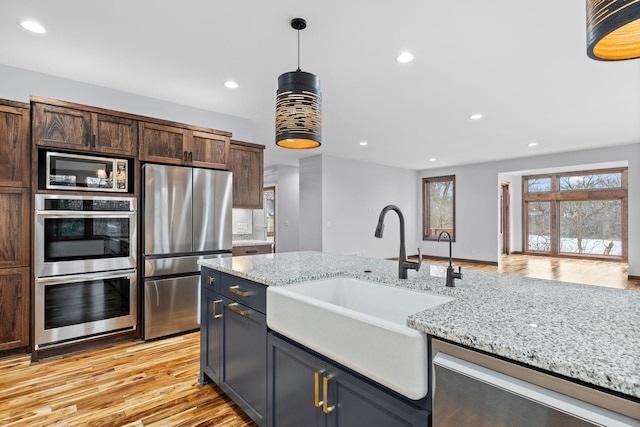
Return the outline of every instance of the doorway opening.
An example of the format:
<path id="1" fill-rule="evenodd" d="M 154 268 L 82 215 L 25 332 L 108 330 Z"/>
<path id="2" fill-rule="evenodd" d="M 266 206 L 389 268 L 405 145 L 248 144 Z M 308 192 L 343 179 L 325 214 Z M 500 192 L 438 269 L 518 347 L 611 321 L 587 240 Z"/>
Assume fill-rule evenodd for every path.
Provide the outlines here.
<path id="1" fill-rule="evenodd" d="M 263 202 L 265 219 L 266 240 L 274 242 L 273 251 L 276 252 L 276 213 L 275 209 L 276 203 L 276 190 L 275 186 L 265 187 L 263 192 L 264 204 Z"/>

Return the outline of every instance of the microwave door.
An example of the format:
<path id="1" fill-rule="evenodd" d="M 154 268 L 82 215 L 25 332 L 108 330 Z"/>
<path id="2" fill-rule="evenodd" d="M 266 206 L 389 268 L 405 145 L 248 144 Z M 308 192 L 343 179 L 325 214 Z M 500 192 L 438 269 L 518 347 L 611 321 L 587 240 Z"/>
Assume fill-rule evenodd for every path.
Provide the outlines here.
<path id="1" fill-rule="evenodd" d="M 160 255 L 192 252 L 192 177 L 191 168 L 151 164 L 144 164 L 143 168 L 144 190 L 144 249 L 145 255 Z"/>
<path id="2" fill-rule="evenodd" d="M 232 246 L 232 172 L 194 168 L 193 173 L 194 180 L 193 187 L 193 220 L 194 252 L 216 251 L 231 250 Z"/>

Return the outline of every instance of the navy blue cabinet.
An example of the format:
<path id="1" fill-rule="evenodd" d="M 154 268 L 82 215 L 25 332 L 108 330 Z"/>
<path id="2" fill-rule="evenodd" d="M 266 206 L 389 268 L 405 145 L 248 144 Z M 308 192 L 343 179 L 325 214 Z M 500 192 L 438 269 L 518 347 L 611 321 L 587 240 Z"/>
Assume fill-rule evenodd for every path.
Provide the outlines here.
<path id="1" fill-rule="evenodd" d="M 430 413 L 419 405 L 414 405 L 368 382 L 318 355 L 272 333 L 268 334 L 268 364 L 269 368 L 268 383 L 269 426 L 274 427 L 320 426 L 335 427 L 365 426 L 370 427 L 419 426 L 425 427 L 430 425 Z"/>
<path id="2" fill-rule="evenodd" d="M 267 398 L 267 332 L 265 311 L 266 301 L 266 291 L 264 286 L 219 272 L 203 268 L 201 275 L 201 383 L 215 382 L 236 404 L 260 426 L 266 426 Z"/>

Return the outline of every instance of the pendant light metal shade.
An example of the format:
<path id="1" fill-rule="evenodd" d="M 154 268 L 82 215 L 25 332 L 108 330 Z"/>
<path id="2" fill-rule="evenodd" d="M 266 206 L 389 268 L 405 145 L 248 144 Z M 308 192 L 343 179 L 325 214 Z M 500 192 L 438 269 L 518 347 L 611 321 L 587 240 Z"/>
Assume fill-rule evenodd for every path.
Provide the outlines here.
<path id="1" fill-rule="evenodd" d="M 587 0 L 587 54 L 592 59 L 609 61 L 630 59 L 640 57 L 640 0 Z"/>
<path id="2" fill-rule="evenodd" d="M 276 105 L 276 144 L 284 148 L 303 149 L 314 148 L 321 145 L 321 130 L 322 124 L 320 82 L 318 77 L 313 74 L 298 70 L 293 72 L 289 72 L 279 75 Z"/>
<path id="3" fill-rule="evenodd" d="M 298 67 L 296 71 L 284 73 L 279 76 L 276 103 L 276 145 L 286 148 L 295 149 L 306 149 L 315 148 L 321 145 L 321 132 L 322 126 L 320 81 L 316 75 L 301 71 L 299 65 L 299 31 L 306 28 L 306 22 L 301 18 L 296 18 L 291 21 L 291 27 L 298 31 Z"/>

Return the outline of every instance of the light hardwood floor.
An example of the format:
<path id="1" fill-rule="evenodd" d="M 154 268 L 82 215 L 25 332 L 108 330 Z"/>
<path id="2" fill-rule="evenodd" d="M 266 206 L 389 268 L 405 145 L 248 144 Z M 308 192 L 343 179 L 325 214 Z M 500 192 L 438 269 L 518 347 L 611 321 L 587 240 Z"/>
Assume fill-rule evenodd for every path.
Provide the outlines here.
<path id="1" fill-rule="evenodd" d="M 198 382 L 199 374 L 199 332 L 151 342 L 133 342 L 117 344 L 109 348 L 87 351 L 73 355 L 46 360 L 32 366 L 28 355 L 0 359 L 0 425 L 5 427 L 14 426 L 36 427 L 75 426 L 219 426 L 229 427 L 256 426 L 249 418 L 214 385 L 201 386 Z"/>
<path id="2" fill-rule="evenodd" d="M 569 282 L 625 289 L 640 290 L 640 280 L 628 280 L 628 263 L 540 256 L 514 254 L 507 256 L 503 256 L 499 266 L 483 263 L 453 261 L 454 267 L 462 266 L 463 274 L 466 269 L 544 279 Z M 448 265 L 448 261 L 439 258 L 423 257 L 423 262 L 440 265 Z"/>
<path id="3" fill-rule="evenodd" d="M 78 426 L 215 426 L 234 427 L 256 425 L 214 385 L 201 386 L 198 382 L 199 370 L 199 332 L 185 335 L 151 342 L 133 342 L 117 344 L 109 348 L 94 350 L 47 360 L 31 366 L 29 356 L 17 356 L 0 359 L 0 425 L 33 427 Z M 640 290 L 640 281 L 627 281 L 627 264 L 519 255 L 504 256 L 500 266 L 456 261 L 454 265 L 467 269 Z M 447 261 L 434 258 L 424 258 L 427 263 L 446 265 Z"/>

